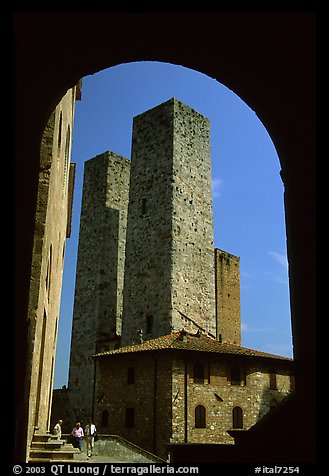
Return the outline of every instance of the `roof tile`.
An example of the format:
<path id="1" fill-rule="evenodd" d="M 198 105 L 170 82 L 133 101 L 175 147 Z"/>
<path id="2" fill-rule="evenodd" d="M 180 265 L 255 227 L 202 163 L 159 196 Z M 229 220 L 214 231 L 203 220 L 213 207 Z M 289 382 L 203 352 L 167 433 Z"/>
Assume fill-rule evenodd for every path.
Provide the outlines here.
<path id="1" fill-rule="evenodd" d="M 99 353 L 94 356 L 96 358 L 129 353 L 138 352 L 170 350 L 180 350 L 191 351 L 208 352 L 220 354 L 229 354 L 276 359 L 288 361 L 292 361 L 294 359 L 247 348 L 235 344 L 227 343 L 222 343 L 217 340 L 204 335 L 194 334 L 190 334 L 183 332 L 175 332 L 173 333 L 145 341 L 139 344 L 121 347 L 117 349 Z"/>

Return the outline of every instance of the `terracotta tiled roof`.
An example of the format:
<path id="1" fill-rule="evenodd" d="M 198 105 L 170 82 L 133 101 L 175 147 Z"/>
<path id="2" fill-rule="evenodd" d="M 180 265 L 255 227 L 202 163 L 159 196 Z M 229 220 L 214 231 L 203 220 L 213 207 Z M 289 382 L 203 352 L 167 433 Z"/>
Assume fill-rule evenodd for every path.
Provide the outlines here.
<path id="1" fill-rule="evenodd" d="M 186 333 L 176 332 L 167 335 L 145 341 L 140 344 L 121 347 L 117 349 L 104 352 L 95 355 L 96 358 L 101 357 L 138 352 L 169 350 L 178 350 L 191 351 L 208 352 L 220 354 L 232 354 L 244 356 L 258 357 L 283 360 L 292 362 L 293 359 L 277 355 L 251 349 L 229 343 L 222 343 L 212 338 L 202 335 L 194 335 Z"/>

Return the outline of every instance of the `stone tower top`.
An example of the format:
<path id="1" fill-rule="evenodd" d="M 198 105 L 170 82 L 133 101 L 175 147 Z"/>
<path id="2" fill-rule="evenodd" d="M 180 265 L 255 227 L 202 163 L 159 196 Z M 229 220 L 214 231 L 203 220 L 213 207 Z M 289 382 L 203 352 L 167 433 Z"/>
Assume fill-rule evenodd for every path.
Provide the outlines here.
<path id="1" fill-rule="evenodd" d="M 209 120 L 177 99 L 173 98 L 134 118 L 131 167 L 131 175 L 127 230 L 123 318 L 122 344 L 140 343 L 140 334 L 146 339 L 166 334 L 176 330 L 202 331 L 212 336 L 216 335 L 213 247 L 213 231 Z"/>

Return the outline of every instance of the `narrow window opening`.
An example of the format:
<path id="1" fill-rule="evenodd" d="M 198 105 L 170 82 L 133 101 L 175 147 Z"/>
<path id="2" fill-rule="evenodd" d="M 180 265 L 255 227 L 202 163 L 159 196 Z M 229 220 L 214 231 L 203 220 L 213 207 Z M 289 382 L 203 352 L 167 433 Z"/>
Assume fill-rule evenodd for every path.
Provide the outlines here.
<path id="1" fill-rule="evenodd" d="M 133 428 L 135 425 L 135 413 L 134 408 L 126 408 L 125 417 L 125 426 L 128 428 Z"/>
<path id="2" fill-rule="evenodd" d="M 277 389 L 277 378 L 275 370 L 271 369 L 270 372 L 269 376 L 270 380 L 270 389 L 275 390 Z"/>
<path id="3" fill-rule="evenodd" d="M 107 410 L 103 410 L 102 414 L 101 415 L 101 426 L 106 427 L 108 426 L 109 422 L 109 414 Z"/>
<path id="4" fill-rule="evenodd" d="M 154 317 L 153 315 L 150 315 L 146 316 L 146 333 L 148 334 L 152 334 L 153 331 Z"/>
<path id="5" fill-rule="evenodd" d="M 143 198 L 142 200 L 141 209 L 142 215 L 145 215 L 147 212 L 147 202 L 146 198 Z"/>
<path id="6" fill-rule="evenodd" d="M 204 364 L 201 362 L 196 362 L 194 365 L 194 383 L 199 383 L 203 384 L 204 382 Z"/>
<path id="7" fill-rule="evenodd" d="M 232 365 L 231 368 L 231 385 L 241 386 L 241 370 L 239 366 L 237 365 Z"/>
<path id="8" fill-rule="evenodd" d="M 202 405 L 198 405 L 195 409 L 195 428 L 206 428 L 206 410 L 204 406 Z"/>
<path id="9" fill-rule="evenodd" d="M 127 384 L 134 384 L 135 382 L 135 367 L 129 367 L 127 370 Z"/>

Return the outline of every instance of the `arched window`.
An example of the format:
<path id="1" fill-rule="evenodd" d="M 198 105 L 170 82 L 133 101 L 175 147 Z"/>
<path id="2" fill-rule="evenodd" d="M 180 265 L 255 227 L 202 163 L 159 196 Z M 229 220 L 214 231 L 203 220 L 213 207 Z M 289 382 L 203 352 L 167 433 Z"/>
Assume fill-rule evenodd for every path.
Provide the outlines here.
<path id="1" fill-rule="evenodd" d="M 202 405 L 198 405 L 195 409 L 195 428 L 206 428 L 206 410 L 204 406 Z"/>
<path id="2" fill-rule="evenodd" d="M 196 362 L 194 365 L 194 383 L 204 383 L 204 364 L 201 362 Z"/>
<path id="3" fill-rule="evenodd" d="M 233 408 L 233 428 L 243 428 L 243 413 L 241 407 L 236 406 L 236 407 Z"/>

